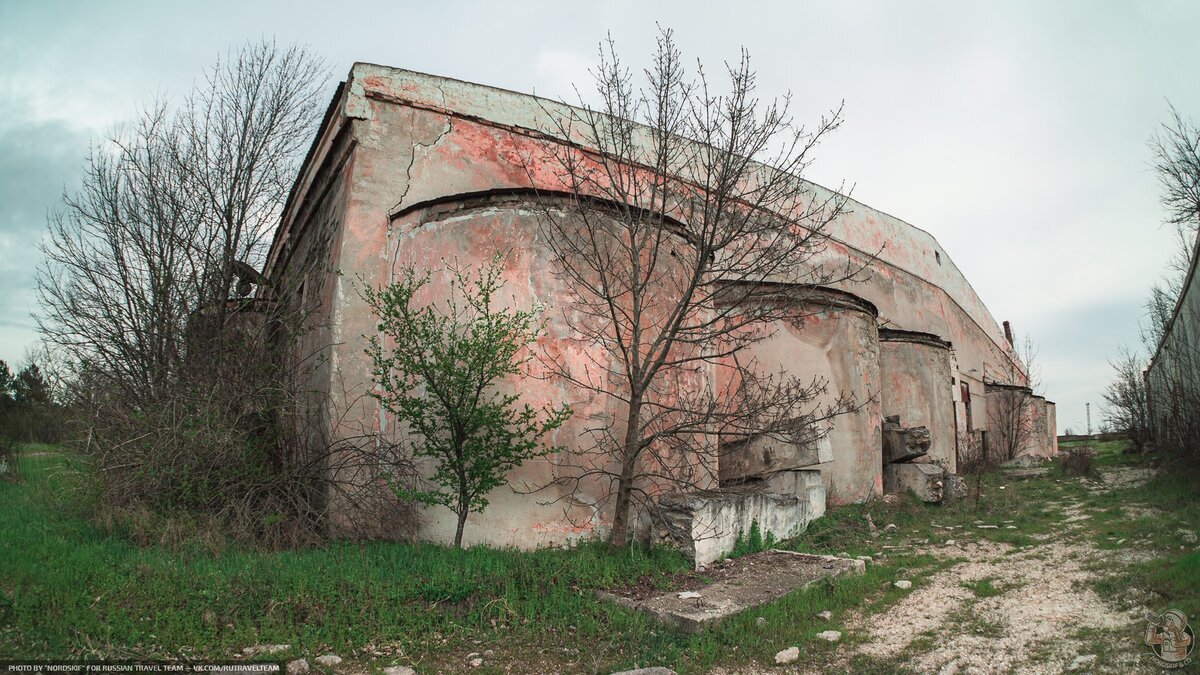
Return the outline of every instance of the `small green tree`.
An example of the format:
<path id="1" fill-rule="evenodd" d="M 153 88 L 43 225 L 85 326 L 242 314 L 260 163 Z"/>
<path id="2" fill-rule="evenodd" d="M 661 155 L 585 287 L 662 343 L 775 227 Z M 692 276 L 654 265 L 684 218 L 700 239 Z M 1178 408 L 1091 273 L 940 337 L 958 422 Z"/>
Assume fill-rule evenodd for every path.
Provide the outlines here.
<path id="1" fill-rule="evenodd" d="M 541 438 L 561 425 L 572 413 L 568 405 L 538 409 L 519 403 L 520 395 L 503 393 L 495 385 L 506 377 L 523 374 L 530 357 L 526 349 L 545 331 L 536 306 L 529 310 L 494 308 L 493 301 L 503 284 L 500 278 L 502 255 L 471 276 L 457 266 L 450 268 L 449 292 L 440 304 L 417 305 L 413 300 L 430 281 L 430 272 L 406 268 L 399 270 L 398 281 L 378 290 L 367 287 L 362 294 L 379 319 L 377 335 L 371 337 L 367 352 L 373 362 L 374 396 L 411 434 L 407 443 L 413 455 L 436 460 L 432 489 L 413 489 L 394 484 L 392 489 L 401 497 L 448 507 L 458 515 L 454 546 L 460 547 L 468 513 L 482 511 L 487 505 L 486 493 L 506 482 L 506 474 L 524 461 L 559 449 L 540 445 Z"/>

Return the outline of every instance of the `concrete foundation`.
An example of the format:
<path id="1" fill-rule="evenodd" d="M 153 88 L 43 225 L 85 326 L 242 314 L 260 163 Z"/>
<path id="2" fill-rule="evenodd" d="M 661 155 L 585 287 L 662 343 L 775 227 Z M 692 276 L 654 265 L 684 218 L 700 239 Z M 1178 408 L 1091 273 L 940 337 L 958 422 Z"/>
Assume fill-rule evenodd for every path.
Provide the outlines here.
<path id="1" fill-rule="evenodd" d="M 884 492 L 891 494 L 901 494 L 911 491 L 922 501 L 930 503 L 938 503 L 943 502 L 945 482 L 945 472 L 938 466 L 925 463 L 902 463 L 884 465 Z"/>
<path id="2" fill-rule="evenodd" d="M 777 494 L 763 491 L 760 487 L 746 487 L 689 493 L 673 493 L 662 496 L 652 516 L 652 541 L 677 548 L 693 561 L 697 568 L 708 565 L 732 552 L 739 537 L 747 536 L 756 523 L 763 538 L 770 534 L 776 541 L 799 535 L 816 516 L 810 505 L 808 488 L 798 485 L 797 489 L 804 489 L 802 494 Z"/>

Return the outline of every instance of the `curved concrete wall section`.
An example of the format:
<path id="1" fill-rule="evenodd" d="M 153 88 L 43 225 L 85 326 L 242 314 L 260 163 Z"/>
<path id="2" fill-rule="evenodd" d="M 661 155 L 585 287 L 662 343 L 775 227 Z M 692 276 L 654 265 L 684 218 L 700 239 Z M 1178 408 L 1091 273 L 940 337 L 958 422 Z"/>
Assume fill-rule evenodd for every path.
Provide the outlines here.
<path id="1" fill-rule="evenodd" d="M 747 349 L 747 355 L 761 374 L 782 374 L 806 382 L 824 383 L 824 391 L 804 410 L 797 411 L 797 429 L 783 437 L 764 436 L 723 443 L 720 456 L 720 478 L 724 486 L 755 479 L 768 479 L 778 473 L 813 467 L 821 469 L 830 504 L 858 503 L 882 493 L 880 437 L 878 321 L 875 306 L 843 291 L 816 289 L 808 295 L 803 317 L 792 321 L 779 321 L 763 329 L 771 335 Z M 845 413 L 826 419 L 830 409 L 845 409 Z M 731 386 L 726 382 L 718 382 L 719 391 Z"/>
<path id="2" fill-rule="evenodd" d="M 924 428 L 928 430 L 930 442 L 927 453 L 913 461 L 936 463 L 950 473 L 957 473 L 957 417 L 950 343 L 928 333 L 882 329 L 880 333 L 881 406 L 884 419 L 895 417 L 900 428 Z"/>
<path id="3" fill-rule="evenodd" d="M 321 321 L 304 344 L 321 346 L 321 364 L 310 385 L 326 395 L 311 407 L 329 438 L 367 433 L 395 434 L 387 417 L 370 397 L 371 375 L 361 338 L 375 332 L 374 318 L 353 285 L 386 285 L 399 263 L 438 268 L 445 258 L 467 265 L 482 263 L 498 250 L 510 251 L 504 279 L 518 306 L 539 302 L 549 306 L 550 333 L 541 345 L 569 358 L 590 359 L 572 339 L 571 292 L 552 275 L 549 258 L 537 231 L 532 194 L 553 192 L 561 186 L 552 167 L 529 158 L 545 157 L 546 147 L 568 141 L 548 133 L 547 115 L 563 115 L 561 104 L 504 90 L 360 62 L 339 89 L 293 189 L 271 248 L 266 271 L 279 288 L 321 289 L 303 296 Z M 801 451 L 780 471 L 805 471 L 804 478 L 757 475 L 732 461 L 722 466 L 719 438 L 700 443 L 695 464 L 701 488 L 762 478 L 814 495 L 828 493 L 832 503 L 862 501 L 882 492 L 882 416 L 893 409 L 905 426 L 928 426 L 932 459 L 952 459 L 955 433 L 984 427 L 985 383 L 1024 384 L 1008 340 L 961 273 L 931 235 L 884 213 L 855 202 L 833 228 L 829 253 L 868 263 L 868 279 L 822 291 L 811 319 L 778 326 L 775 335 L 754 348 L 763 364 L 775 364 L 799 375 L 828 378 L 831 391 L 853 395 L 856 411 L 837 418 L 820 445 Z M 563 542 L 604 532 L 613 517 L 604 502 L 605 486 L 584 484 L 576 491 L 528 496 L 503 487 L 488 497 L 492 506 L 469 520 L 465 541 L 531 546 Z M 569 401 L 577 412 L 552 440 L 571 449 L 577 462 L 589 444 L 586 429 L 599 423 L 618 423 L 622 414 L 608 397 L 589 395 L 549 377 L 515 383 L 534 405 Z M 561 457 L 527 463 L 509 476 L 513 486 L 552 482 L 563 465 Z M 423 536 L 444 541 L 454 533 L 451 516 L 431 508 L 424 513 Z M 648 494 L 657 495 L 663 486 L 643 485 Z"/>

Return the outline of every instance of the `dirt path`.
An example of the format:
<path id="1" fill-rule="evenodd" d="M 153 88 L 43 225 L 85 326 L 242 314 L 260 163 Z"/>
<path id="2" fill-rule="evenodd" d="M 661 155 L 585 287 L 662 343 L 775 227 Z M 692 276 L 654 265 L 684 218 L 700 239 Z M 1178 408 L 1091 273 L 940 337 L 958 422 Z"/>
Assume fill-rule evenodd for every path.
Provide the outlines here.
<path id="1" fill-rule="evenodd" d="M 880 615 L 853 617 L 847 624 L 848 630 L 866 638 L 845 650 L 846 664 L 856 653 L 923 673 L 1058 673 L 1075 670 L 1083 672 L 1155 672 L 1147 649 L 1130 636 L 1144 624 L 1144 607 L 1123 612 L 1097 595 L 1090 586 L 1093 575 L 1115 556 L 1131 553 L 1097 549 L 1081 532 L 1081 523 L 1089 518 L 1081 502 L 1046 503 L 1046 508 L 1060 512 L 1062 527 L 1054 533 L 1037 537 L 1038 544 L 1020 549 L 1004 544 L 984 541 L 926 546 L 924 551 L 938 558 L 962 560 L 916 584 L 912 593 Z M 1130 486 L 1149 479 L 1149 471 L 1116 469 L 1103 474 L 1092 490 L 1101 491 Z M 1097 655 L 1096 645 L 1105 645 L 1104 654 Z"/>

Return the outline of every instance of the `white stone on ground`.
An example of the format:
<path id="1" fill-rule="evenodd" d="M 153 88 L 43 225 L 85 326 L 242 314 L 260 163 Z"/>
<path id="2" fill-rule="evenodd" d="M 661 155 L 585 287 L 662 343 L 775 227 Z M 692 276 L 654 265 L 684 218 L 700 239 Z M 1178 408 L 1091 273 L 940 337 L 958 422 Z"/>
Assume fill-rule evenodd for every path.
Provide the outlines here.
<path id="1" fill-rule="evenodd" d="M 286 651 L 290 649 L 290 645 L 286 644 L 260 644 L 245 648 L 242 651 L 244 655 L 274 654 Z"/>
<path id="2" fill-rule="evenodd" d="M 820 612 L 815 616 L 823 620 L 828 621 L 832 619 L 832 612 L 828 610 Z"/>
<path id="3" fill-rule="evenodd" d="M 390 666 L 383 669 L 383 675 L 416 675 L 416 671 L 410 667 L 406 666 Z"/>
<path id="4" fill-rule="evenodd" d="M 308 662 L 302 658 L 288 662 L 286 668 L 288 675 L 303 675 L 309 672 L 310 668 Z"/>
<path id="5" fill-rule="evenodd" d="M 1090 668 L 1094 665 L 1097 659 L 1097 655 L 1093 654 L 1089 655 L 1081 655 L 1075 658 L 1068 667 L 1068 670 L 1072 671 Z"/>
<path id="6" fill-rule="evenodd" d="M 908 580 L 899 580 L 894 583 L 894 587 L 901 589 L 910 589 L 912 586 L 912 582 Z"/>
<path id="7" fill-rule="evenodd" d="M 799 651 L 798 647 L 790 647 L 790 648 L 777 652 L 775 656 L 775 663 L 781 665 L 791 663 L 799 659 Z"/>
<path id="8" fill-rule="evenodd" d="M 342 663 L 342 658 L 334 654 L 326 654 L 315 659 L 316 663 L 322 666 L 330 668 L 334 667 Z"/>
<path id="9" fill-rule="evenodd" d="M 842 634 L 838 631 L 828 630 L 817 633 L 816 638 L 830 642 L 836 642 L 840 640 Z"/>

